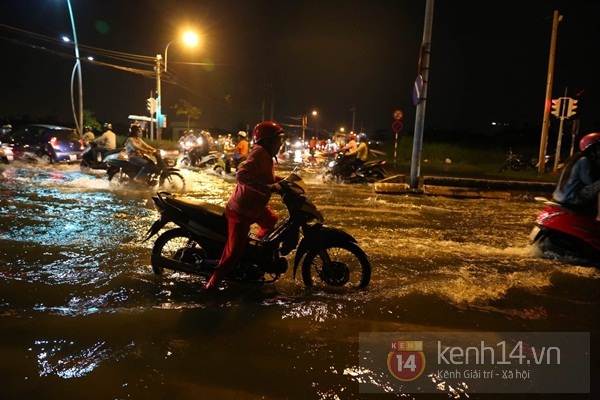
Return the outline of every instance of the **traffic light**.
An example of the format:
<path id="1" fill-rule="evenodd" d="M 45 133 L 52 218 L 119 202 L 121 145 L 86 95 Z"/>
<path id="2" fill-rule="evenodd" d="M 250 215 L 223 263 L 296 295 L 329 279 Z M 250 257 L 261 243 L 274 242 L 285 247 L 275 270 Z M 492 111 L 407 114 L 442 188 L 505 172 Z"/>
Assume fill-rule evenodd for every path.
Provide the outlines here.
<path id="1" fill-rule="evenodd" d="M 149 114 L 154 114 L 156 111 L 156 99 L 151 97 L 147 99 L 147 110 L 151 113 Z"/>
<path id="2" fill-rule="evenodd" d="M 561 108 L 562 98 L 558 98 L 560 99 L 552 99 L 551 101 L 552 103 L 551 108 L 552 106 L 551 114 L 552 114 L 557 117 L 557 118 L 561 116 Z"/>
<path id="3" fill-rule="evenodd" d="M 576 112 L 578 100 L 577 100 L 570 98 L 569 99 L 569 100 L 567 112 L 567 117 L 571 117 L 572 115 L 576 114 Z"/>

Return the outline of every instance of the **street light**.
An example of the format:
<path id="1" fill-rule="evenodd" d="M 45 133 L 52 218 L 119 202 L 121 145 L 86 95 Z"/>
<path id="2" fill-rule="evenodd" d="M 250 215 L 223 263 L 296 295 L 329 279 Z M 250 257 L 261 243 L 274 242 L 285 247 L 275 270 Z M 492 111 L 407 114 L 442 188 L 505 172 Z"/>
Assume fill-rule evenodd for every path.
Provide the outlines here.
<path id="1" fill-rule="evenodd" d="M 156 58 L 157 84 L 156 114 L 157 124 L 158 138 L 160 141 L 162 132 L 160 128 L 166 127 L 166 122 L 162 113 L 161 78 L 162 69 L 161 64 L 162 57 L 161 54 L 157 54 Z M 164 53 L 165 54 L 164 61 L 164 72 L 167 73 L 168 63 L 168 50 L 170 45 L 175 42 L 183 41 L 190 46 L 195 46 L 198 42 L 198 36 L 194 33 L 190 31 L 186 31 L 182 37 L 171 41 L 166 45 Z"/>

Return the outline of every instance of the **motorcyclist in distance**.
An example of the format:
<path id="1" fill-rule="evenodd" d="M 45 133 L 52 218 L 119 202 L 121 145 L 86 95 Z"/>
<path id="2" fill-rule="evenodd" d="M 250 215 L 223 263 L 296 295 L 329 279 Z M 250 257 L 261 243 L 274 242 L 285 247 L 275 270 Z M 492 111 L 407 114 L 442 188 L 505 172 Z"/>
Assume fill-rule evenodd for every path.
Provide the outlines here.
<path id="1" fill-rule="evenodd" d="M 191 147 L 197 144 L 197 138 L 195 135 L 193 130 L 189 130 L 187 135 L 185 141 L 186 146 Z"/>
<path id="2" fill-rule="evenodd" d="M 231 172 L 231 163 L 237 169 L 241 163 L 245 161 L 247 157 L 249 149 L 249 144 L 246 138 L 247 136 L 246 131 L 239 131 L 237 137 L 238 135 L 238 141 L 236 145 L 232 150 L 232 161 L 229 157 L 227 160 L 226 167 L 226 172 L 229 173 Z"/>
<path id="3" fill-rule="evenodd" d="M 585 212 L 598 212 L 598 204 L 600 201 L 600 133 L 590 133 L 581 139 L 579 145 L 580 151 L 574 155 L 567 161 L 560 178 L 556 189 L 553 194 L 553 199 L 562 204 L 573 206 Z M 600 221 L 600 213 L 596 219 Z"/>
<path id="4" fill-rule="evenodd" d="M 102 154 L 102 158 L 104 158 L 104 155 L 109 151 L 116 149 L 116 134 L 112 130 L 112 123 L 105 123 L 103 126 L 103 134 L 99 137 L 91 142 L 97 144 L 98 146 L 92 149 L 94 159 L 98 158 L 97 157 L 98 153 Z"/>
<path id="5" fill-rule="evenodd" d="M 352 161 L 352 165 L 355 170 L 359 168 L 367 161 L 369 150 L 367 143 L 367 134 L 363 133 L 358 134 L 359 144 L 355 153 L 348 152 L 348 157 L 356 153 L 356 160 Z"/>
<path id="6" fill-rule="evenodd" d="M 241 259 L 243 255 L 251 225 L 255 223 L 259 226 L 257 237 L 263 237 L 272 231 L 279 217 L 267 207 L 272 192 L 281 190 L 279 183 L 283 178 L 275 175 L 273 159 L 281 147 L 281 140 L 285 135 L 281 126 L 275 122 L 265 121 L 256 125 L 253 131 L 253 140 L 256 145 L 250 152 L 246 160 L 240 167 L 236 174 L 237 184 L 226 205 L 225 214 L 228 225 L 228 238 L 217 268 L 203 289 L 208 290 L 213 290 L 217 289 L 224 277 L 232 271 Z"/>
<path id="7" fill-rule="evenodd" d="M 95 137 L 94 132 L 93 134 L 92 127 L 90 126 L 85 126 L 84 131 L 84 133 L 82 137 L 82 140 L 85 146 L 87 146 L 91 143 L 90 142 L 94 141 Z"/>
<path id="8" fill-rule="evenodd" d="M 349 137 L 349 141 L 345 146 L 340 149 L 340 151 L 347 153 L 355 153 L 357 149 L 356 134 L 350 132 Z"/>
<path id="9" fill-rule="evenodd" d="M 346 146 L 341 149 L 346 151 L 343 161 L 345 174 L 349 177 L 355 177 L 356 175 L 355 171 L 366 162 L 368 156 L 367 137 L 365 133 L 360 133 L 358 137 L 360 145 L 357 145 L 356 140 L 357 136 L 353 132 L 350 136 L 351 141 Z"/>
<path id="10" fill-rule="evenodd" d="M 131 164 L 142 167 L 134 179 L 137 183 L 146 183 L 148 177 L 148 173 L 155 164 L 147 157 L 152 154 L 157 150 L 145 143 L 142 139 L 142 130 L 140 125 L 134 122 L 130 127 L 130 132 L 128 137 L 124 144 L 126 153 Z"/>

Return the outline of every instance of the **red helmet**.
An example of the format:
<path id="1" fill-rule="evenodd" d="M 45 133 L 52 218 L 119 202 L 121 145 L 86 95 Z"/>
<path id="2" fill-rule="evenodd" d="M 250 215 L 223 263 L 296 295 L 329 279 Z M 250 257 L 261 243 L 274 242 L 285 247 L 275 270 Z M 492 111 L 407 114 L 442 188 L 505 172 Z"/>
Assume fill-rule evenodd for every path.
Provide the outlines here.
<path id="1" fill-rule="evenodd" d="M 357 137 L 356 134 L 352 133 L 349 134 L 349 139 L 352 140 L 356 140 Z"/>
<path id="2" fill-rule="evenodd" d="M 270 121 L 265 121 L 256 125 L 253 131 L 253 139 L 254 143 L 258 143 L 259 141 L 263 139 L 277 136 L 282 137 L 284 136 L 284 131 L 282 127 L 278 123 Z"/>
<path id="3" fill-rule="evenodd" d="M 579 147 L 581 151 L 585 151 L 592 146 L 600 142 L 600 133 L 591 133 L 586 135 L 580 140 Z"/>

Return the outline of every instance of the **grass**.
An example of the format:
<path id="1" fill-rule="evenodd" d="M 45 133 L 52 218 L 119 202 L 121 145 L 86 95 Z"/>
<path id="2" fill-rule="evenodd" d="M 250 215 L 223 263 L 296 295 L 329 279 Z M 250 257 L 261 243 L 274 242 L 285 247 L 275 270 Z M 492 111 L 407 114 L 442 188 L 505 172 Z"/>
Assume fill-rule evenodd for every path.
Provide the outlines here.
<path id="1" fill-rule="evenodd" d="M 420 175 L 465 177 L 487 179 L 514 180 L 549 182 L 557 182 L 560 172 L 554 172 L 539 174 L 537 170 L 525 171 L 505 171 L 500 173 L 499 169 L 506 160 L 508 149 L 469 147 L 463 145 L 438 142 L 423 142 Z M 396 160 L 394 164 L 394 143 L 384 143 L 378 150 L 385 152 L 388 174 L 410 174 L 412 154 L 412 137 L 402 137 L 399 141 Z M 535 154 L 538 149 L 515 149 L 518 154 Z"/>

